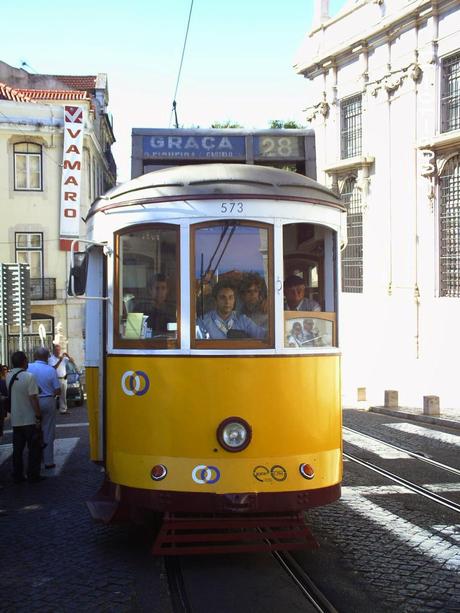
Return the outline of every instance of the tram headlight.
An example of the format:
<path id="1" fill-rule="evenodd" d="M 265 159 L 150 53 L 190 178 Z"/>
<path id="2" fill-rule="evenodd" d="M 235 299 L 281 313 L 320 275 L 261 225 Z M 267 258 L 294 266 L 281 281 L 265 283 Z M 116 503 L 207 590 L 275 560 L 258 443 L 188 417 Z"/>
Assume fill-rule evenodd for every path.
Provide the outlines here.
<path id="1" fill-rule="evenodd" d="M 252 428 L 245 420 L 239 417 L 229 417 L 220 424 L 217 430 L 217 438 L 220 445 L 228 451 L 237 452 L 244 450 L 250 443 L 252 436 Z"/>

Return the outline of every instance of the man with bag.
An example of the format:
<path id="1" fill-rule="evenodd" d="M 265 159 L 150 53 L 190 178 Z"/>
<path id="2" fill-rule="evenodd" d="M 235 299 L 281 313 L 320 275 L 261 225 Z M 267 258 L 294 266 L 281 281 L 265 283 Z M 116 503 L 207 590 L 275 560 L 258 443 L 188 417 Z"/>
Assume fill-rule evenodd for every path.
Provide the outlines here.
<path id="1" fill-rule="evenodd" d="M 26 354 L 20 351 L 14 352 L 11 359 L 13 368 L 8 374 L 6 380 L 10 400 L 11 422 L 13 430 L 13 478 L 16 483 L 25 481 L 23 461 L 23 454 L 26 444 L 28 448 L 28 456 L 27 477 L 29 482 L 37 482 L 43 479 L 40 475 L 40 470 L 42 451 L 41 420 L 41 412 L 38 400 L 39 389 L 33 374 L 27 372 L 28 360 Z"/>

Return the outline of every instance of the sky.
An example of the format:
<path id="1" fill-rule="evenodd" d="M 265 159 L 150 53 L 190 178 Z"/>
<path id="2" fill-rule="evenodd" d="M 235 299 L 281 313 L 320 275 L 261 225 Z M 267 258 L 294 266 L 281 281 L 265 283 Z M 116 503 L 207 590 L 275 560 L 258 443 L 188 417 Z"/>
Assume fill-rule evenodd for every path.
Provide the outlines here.
<path id="1" fill-rule="evenodd" d="M 112 115 L 116 140 L 113 151 L 118 167 L 118 181 L 130 179 L 131 128 L 168 128 L 174 125 L 171 111 L 191 4 L 191 0 L 141 0 L 102 2 L 83 0 L 74 5 L 55 0 L 23 0 L 2 4 L 2 23 L 11 25 L 2 29 L 0 60 L 35 73 L 88 75 L 107 72 L 109 89 L 109 111 Z M 194 0 L 188 36 L 176 100 L 179 126 L 209 128 L 213 122 L 231 120 L 248 129 L 268 127 L 271 119 L 293 119 L 304 125 L 303 109 L 307 106 L 308 83 L 292 69 L 296 53 L 312 23 L 314 0 Z M 330 15 L 335 15 L 347 0 L 330 0 Z"/>

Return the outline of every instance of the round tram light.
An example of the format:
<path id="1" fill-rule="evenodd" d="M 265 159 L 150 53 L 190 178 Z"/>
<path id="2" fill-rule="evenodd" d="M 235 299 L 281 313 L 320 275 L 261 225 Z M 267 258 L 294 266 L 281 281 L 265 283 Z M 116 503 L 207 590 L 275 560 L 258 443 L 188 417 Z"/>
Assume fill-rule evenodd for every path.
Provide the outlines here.
<path id="1" fill-rule="evenodd" d="M 244 450 L 250 443 L 252 436 L 252 428 L 245 420 L 239 417 L 229 417 L 220 423 L 217 430 L 217 439 L 220 445 L 226 450 L 232 452 L 238 452 Z"/>
<path id="2" fill-rule="evenodd" d="M 315 474 L 313 467 L 311 465 L 304 463 L 302 463 L 299 467 L 300 474 L 305 478 L 310 480 L 314 478 Z"/>
<path id="3" fill-rule="evenodd" d="M 162 464 L 158 464 L 153 467 L 150 474 L 152 479 L 152 480 L 157 481 L 163 480 L 166 476 L 168 472 L 166 466 Z"/>

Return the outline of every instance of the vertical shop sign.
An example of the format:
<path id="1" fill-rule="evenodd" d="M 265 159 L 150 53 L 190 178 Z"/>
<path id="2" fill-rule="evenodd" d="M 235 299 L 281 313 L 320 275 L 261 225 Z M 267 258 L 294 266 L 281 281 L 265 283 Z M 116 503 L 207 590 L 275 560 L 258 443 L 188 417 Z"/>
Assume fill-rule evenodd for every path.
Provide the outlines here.
<path id="1" fill-rule="evenodd" d="M 60 249 L 69 251 L 71 240 L 79 237 L 81 172 L 83 139 L 83 108 L 74 106 L 64 106 L 64 143 L 61 190 L 60 227 Z"/>

